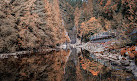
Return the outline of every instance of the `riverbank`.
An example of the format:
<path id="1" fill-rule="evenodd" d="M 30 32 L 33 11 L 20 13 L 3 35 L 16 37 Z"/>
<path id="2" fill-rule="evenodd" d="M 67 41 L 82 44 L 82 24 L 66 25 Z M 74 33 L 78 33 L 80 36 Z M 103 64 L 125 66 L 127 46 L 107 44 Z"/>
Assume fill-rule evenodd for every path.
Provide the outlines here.
<path id="1" fill-rule="evenodd" d="M 109 43 L 102 43 L 104 44 L 100 43 L 88 43 L 90 42 L 83 44 L 85 45 L 76 46 L 78 47 L 82 47 L 82 49 L 84 49 L 90 52 L 90 54 L 92 54 L 97 58 L 103 59 L 105 60 L 112 61 L 114 65 L 123 67 L 123 70 L 124 68 L 127 72 L 131 72 L 136 78 L 137 76 L 137 59 L 136 61 L 137 57 L 135 55 L 131 57 L 130 53 L 126 55 L 123 55 L 121 54 L 122 48 L 116 49 L 110 49 L 109 46 L 113 45 L 113 43 L 107 44 Z M 129 50 L 131 47 L 128 47 Z M 135 48 L 137 47 L 135 46 L 134 46 Z"/>

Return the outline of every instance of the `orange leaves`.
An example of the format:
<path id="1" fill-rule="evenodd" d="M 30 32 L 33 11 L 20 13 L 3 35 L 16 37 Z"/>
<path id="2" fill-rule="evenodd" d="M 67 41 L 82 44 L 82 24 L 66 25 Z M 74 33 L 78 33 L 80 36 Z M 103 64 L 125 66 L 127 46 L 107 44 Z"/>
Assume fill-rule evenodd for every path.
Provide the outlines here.
<path id="1" fill-rule="evenodd" d="M 132 48 L 128 48 L 127 51 L 132 51 Z"/>
<path id="2" fill-rule="evenodd" d="M 132 52 L 136 57 L 137 55 L 137 51 L 132 51 Z"/>
<path id="3" fill-rule="evenodd" d="M 125 48 L 121 48 L 121 55 L 125 55 L 125 54 L 129 56 L 129 57 L 133 59 L 136 55 L 137 57 L 137 51 L 135 50 L 136 48 L 136 46 L 131 46 L 133 47 Z"/>
<path id="4" fill-rule="evenodd" d="M 86 23 L 94 22 L 92 21 L 96 21 L 98 20 L 94 17 L 90 18 L 90 20 Z"/>
<path id="5" fill-rule="evenodd" d="M 45 6 L 44 4 L 46 12 L 45 14 L 46 16 L 45 17 L 46 21 L 45 19 L 46 23 L 46 27 L 48 27 L 48 29 L 51 29 L 47 32 L 50 34 L 52 34 L 50 41 L 54 41 L 51 43 L 54 45 L 58 44 L 63 43 L 67 40 L 69 41 L 69 39 L 68 35 L 65 35 L 66 32 L 63 24 L 64 22 L 62 18 L 61 17 L 60 9 L 59 5 L 59 1 L 57 0 L 53 0 L 52 2 L 48 0 L 45 0 Z"/>
<path id="6" fill-rule="evenodd" d="M 107 7 L 108 6 L 111 4 L 111 0 L 108 0 L 105 6 Z"/>
<path id="7" fill-rule="evenodd" d="M 20 73 L 20 75 L 26 77 L 27 76 L 26 73 Z"/>
<path id="8" fill-rule="evenodd" d="M 113 9 L 114 10 L 118 9 L 117 8 L 117 4 L 114 5 L 110 7 Z"/>
<path id="9" fill-rule="evenodd" d="M 130 58 L 134 58 L 136 56 L 134 54 L 129 51 L 128 52 Z"/>
<path id="10" fill-rule="evenodd" d="M 85 71 L 86 70 L 86 66 L 83 64 L 82 63 L 82 67 Z"/>
<path id="11" fill-rule="evenodd" d="M 103 5 L 103 0 L 101 0 L 100 3 L 100 5 Z"/>
<path id="12" fill-rule="evenodd" d="M 124 48 L 122 48 L 121 51 L 121 55 L 124 55 L 126 53 L 126 49 Z"/>
<path id="13" fill-rule="evenodd" d="M 97 76 L 98 75 L 100 71 L 98 71 L 90 70 L 91 73 L 95 76 Z"/>
<path id="14" fill-rule="evenodd" d="M 95 76 L 97 76 L 100 72 L 100 71 L 103 66 L 103 65 L 100 64 L 96 62 L 92 61 L 92 62 L 88 59 L 81 57 L 82 60 L 80 62 L 82 66 L 83 69 L 89 71 L 90 72 Z"/>
<path id="15" fill-rule="evenodd" d="M 79 8 L 77 6 L 75 9 L 74 16 L 75 14 L 75 19 L 74 20 L 75 26 L 77 29 L 78 32 L 78 29 L 79 20 L 81 13 Z"/>
<path id="16" fill-rule="evenodd" d="M 102 27 L 98 21 L 95 17 L 92 17 L 86 22 L 81 23 L 80 30 L 79 28 L 80 32 L 80 35 L 84 34 L 83 35 L 90 33 L 92 30 L 93 34 L 97 29 L 98 31 L 102 30 Z"/>

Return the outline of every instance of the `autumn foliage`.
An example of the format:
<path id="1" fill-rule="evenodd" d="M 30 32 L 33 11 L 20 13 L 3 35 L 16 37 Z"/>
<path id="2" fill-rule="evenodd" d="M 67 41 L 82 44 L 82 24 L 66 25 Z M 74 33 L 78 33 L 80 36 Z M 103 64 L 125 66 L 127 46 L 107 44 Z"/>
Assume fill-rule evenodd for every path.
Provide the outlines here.
<path id="1" fill-rule="evenodd" d="M 96 33 L 104 31 L 109 31 L 113 30 L 117 31 L 117 36 L 116 46 L 120 46 L 121 47 L 129 43 L 136 42 L 136 40 L 135 36 L 129 34 L 133 32 L 133 30 L 137 28 L 136 24 L 137 18 L 136 20 L 137 12 L 136 13 L 137 6 L 136 8 L 137 2 L 134 0 L 96 0 L 89 0 L 86 2 L 87 1 L 83 1 L 82 7 L 79 8 L 80 12 L 79 14 L 82 14 L 79 16 L 77 16 L 79 20 L 75 21 L 75 22 L 79 21 L 78 30 L 80 36 L 82 36 L 82 32 L 84 37 L 85 35 L 85 33 L 89 33 L 93 32 Z"/>
<path id="2" fill-rule="evenodd" d="M 43 46 L 47 48 L 48 47 L 55 47 L 57 43 L 58 44 L 64 43 L 67 39 L 69 41 L 67 34 L 66 36 L 66 31 L 63 24 L 61 23 L 63 22 L 62 19 L 59 6 L 59 2 L 58 0 L 54 0 L 52 3 L 50 0 L 19 0 L 21 1 L 15 0 L 8 1 L 6 0 L 1 0 L 0 3 L 0 16 L 1 20 L 0 24 L 0 52 L 13 52 L 17 50 L 22 50 L 22 49 L 26 50 L 36 48 L 43 47 Z"/>
<path id="3" fill-rule="evenodd" d="M 103 66 L 102 64 L 92 61 L 89 60 L 89 59 L 82 57 L 80 58 L 82 59 L 80 63 L 81 63 L 83 69 L 88 71 L 92 73 L 92 75 L 97 76 L 98 76 L 99 72 L 100 73 Z"/>
<path id="4" fill-rule="evenodd" d="M 132 59 L 136 58 L 134 57 L 137 56 L 137 47 L 135 46 L 130 46 L 132 47 L 125 48 L 121 48 L 121 55 L 124 56 L 128 56 Z"/>

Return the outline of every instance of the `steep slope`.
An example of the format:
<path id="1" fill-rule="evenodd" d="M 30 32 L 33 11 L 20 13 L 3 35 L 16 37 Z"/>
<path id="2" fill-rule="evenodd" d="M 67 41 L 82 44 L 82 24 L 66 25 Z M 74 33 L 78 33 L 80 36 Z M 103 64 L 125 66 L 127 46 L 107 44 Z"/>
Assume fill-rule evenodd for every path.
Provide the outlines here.
<path id="1" fill-rule="evenodd" d="M 65 33 L 66 33 L 65 29 L 62 23 L 61 15 L 60 14 L 60 10 L 58 2 L 58 0 L 51 1 L 47 0 L 19 0 L 21 1 L 15 0 L 8 1 L 6 0 L 1 0 L 0 3 L 0 13 L 1 20 L 0 31 L 0 52 L 13 52 L 17 50 L 22 50 L 22 49 L 26 50 L 36 48 L 43 47 L 43 46 L 47 48 L 48 47 L 54 47 L 58 44 L 60 44 L 66 41 L 67 40 L 69 40 Z"/>

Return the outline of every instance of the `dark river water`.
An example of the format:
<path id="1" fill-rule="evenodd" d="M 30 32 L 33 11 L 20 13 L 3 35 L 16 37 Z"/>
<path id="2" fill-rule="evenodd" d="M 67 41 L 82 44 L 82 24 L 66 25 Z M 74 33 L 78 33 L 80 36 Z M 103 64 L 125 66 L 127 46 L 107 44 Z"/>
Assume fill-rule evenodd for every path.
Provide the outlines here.
<path id="1" fill-rule="evenodd" d="M 2 59 L 1 57 L 0 62 L 0 81 L 135 81 L 133 76 L 132 73 L 128 72 L 121 67 L 117 65 L 115 65 L 111 62 L 106 60 L 105 62 L 103 59 L 101 59 L 97 58 L 93 55 L 88 52 L 89 51 L 83 50 L 81 48 L 81 52 L 78 53 L 76 49 L 71 49 L 73 50 L 65 50 L 53 51 L 46 53 L 39 53 L 22 55 L 18 55 L 16 59 L 15 56 L 9 56 L 8 58 Z"/>

